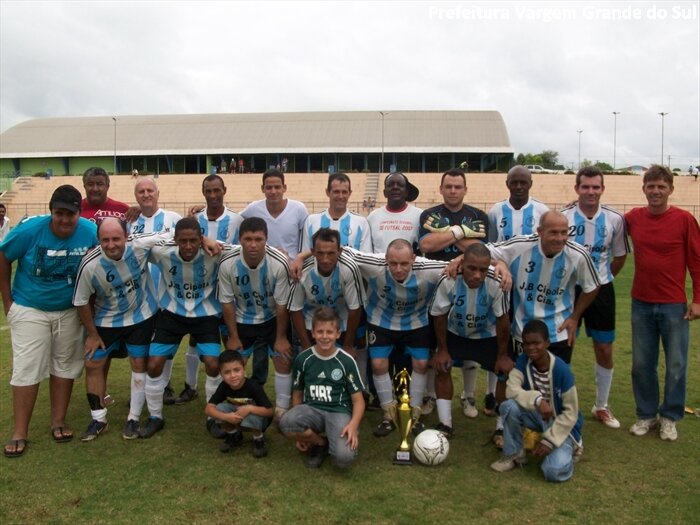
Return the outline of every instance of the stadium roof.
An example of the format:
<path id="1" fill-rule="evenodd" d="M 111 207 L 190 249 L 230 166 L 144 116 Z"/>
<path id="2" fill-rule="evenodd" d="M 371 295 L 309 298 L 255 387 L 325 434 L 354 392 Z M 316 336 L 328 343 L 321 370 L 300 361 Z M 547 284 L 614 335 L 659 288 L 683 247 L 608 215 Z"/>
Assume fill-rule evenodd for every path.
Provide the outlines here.
<path id="1" fill-rule="evenodd" d="M 89 156 L 112 156 L 116 150 L 119 155 L 180 155 L 234 153 L 260 154 L 293 153 L 376 153 L 382 151 L 382 114 L 378 111 L 336 112 L 213 114 L 56 118 L 30 120 L 12 127 L 0 135 L 0 158 L 82 157 Z M 450 152 L 477 153 L 513 153 L 503 119 L 498 111 L 384 111 L 384 150 L 388 152 L 432 153 Z"/>

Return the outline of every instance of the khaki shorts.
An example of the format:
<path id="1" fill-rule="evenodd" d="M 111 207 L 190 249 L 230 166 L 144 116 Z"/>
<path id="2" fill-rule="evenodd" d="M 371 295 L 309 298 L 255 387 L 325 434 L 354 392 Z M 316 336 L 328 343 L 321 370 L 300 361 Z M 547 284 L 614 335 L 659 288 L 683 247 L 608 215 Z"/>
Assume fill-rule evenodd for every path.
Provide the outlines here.
<path id="1" fill-rule="evenodd" d="M 13 353 L 13 370 L 10 385 L 15 386 L 31 386 L 39 383 L 51 375 L 59 378 L 74 379 L 79 377 L 84 366 L 83 351 L 84 332 L 75 308 L 59 311 L 44 311 L 14 303 L 7 316 L 11 334 Z"/>

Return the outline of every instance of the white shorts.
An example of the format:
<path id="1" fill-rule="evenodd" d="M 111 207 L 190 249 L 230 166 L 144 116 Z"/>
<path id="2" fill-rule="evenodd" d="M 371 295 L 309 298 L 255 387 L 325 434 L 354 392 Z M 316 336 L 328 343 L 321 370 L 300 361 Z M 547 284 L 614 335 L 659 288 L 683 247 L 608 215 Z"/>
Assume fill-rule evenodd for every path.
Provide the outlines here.
<path id="1" fill-rule="evenodd" d="M 79 320 L 76 307 L 58 311 L 44 311 L 14 303 L 8 312 L 7 319 L 10 327 L 13 353 L 13 370 L 10 385 L 15 386 L 31 386 L 39 383 L 51 375 L 59 378 L 74 379 L 79 377 L 84 366 L 83 353 L 84 330 Z"/>

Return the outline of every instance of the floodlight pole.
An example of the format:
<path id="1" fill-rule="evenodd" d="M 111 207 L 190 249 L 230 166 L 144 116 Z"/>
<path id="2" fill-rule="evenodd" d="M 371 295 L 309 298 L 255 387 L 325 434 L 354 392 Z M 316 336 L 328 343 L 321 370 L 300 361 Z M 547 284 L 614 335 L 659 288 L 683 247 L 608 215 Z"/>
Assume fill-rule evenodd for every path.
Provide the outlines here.
<path id="1" fill-rule="evenodd" d="M 384 161 L 384 149 L 385 141 L 384 143 L 385 138 L 384 131 L 384 118 L 387 112 L 380 111 L 381 119 L 381 157 L 379 173 L 383 173 Z"/>
<path id="2" fill-rule="evenodd" d="M 616 128 L 617 116 L 621 113 L 617 111 L 613 111 L 612 113 L 614 116 L 614 143 L 613 164 L 613 172 L 616 168 Z"/>
<path id="3" fill-rule="evenodd" d="M 661 113 L 657 113 L 661 116 L 661 164 L 663 167 L 664 163 L 663 156 L 664 148 L 664 119 L 668 112 L 659 112 Z"/>
<path id="4" fill-rule="evenodd" d="M 114 168 L 113 166 L 114 175 L 118 174 L 117 173 L 117 159 L 116 161 L 117 153 L 117 119 L 116 117 L 112 117 L 112 119 L 114 123 L 113 133 L 114 147 L 114 156 L 113 160 Z"/>
<path id="5" fill-rule="evenodd" d="M 583 131 L 584 130 L 577 130 L 578 136 L 578 168 L 580 171 L 581 167 L 581 135 Z"/>

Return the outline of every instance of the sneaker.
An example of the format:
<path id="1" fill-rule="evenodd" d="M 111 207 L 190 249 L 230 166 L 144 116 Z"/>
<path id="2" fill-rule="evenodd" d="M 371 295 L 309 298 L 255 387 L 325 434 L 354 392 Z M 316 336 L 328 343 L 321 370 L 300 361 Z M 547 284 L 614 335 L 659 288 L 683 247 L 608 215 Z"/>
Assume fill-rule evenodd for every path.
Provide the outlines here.
<path id="1" fill-rule="evenodd" d="M 491 469 L 498 472 L 507 472 L 519 465 L 523 465 L 527 464 L 527 458 L 525 450 L 522 449 L 514 455 L 503 456 L 498 460 L 494 462 L 490 465 Z"/>
<path id="2" fill-rule="evenodd" d="M 308 468 L 319 468 L 322 464 L 328 452 L 328 444 L 326 441 L 323 445 L 312 445 L 307 452 L 307 456 L 305 460 L 305 463 Z"/>
<path id="3" fill-rule="evenodd" d="M 422 401 L 421 411 L 422 415 L 429 415 L 435 410 L 436 406 L 436 398 L 431 396 L 425 396 Z"/>
<path id="4" fill-rule="evenodd" d="M 185 382 L 185 387 L 179 395 L 174 402 L 175 405 L 180 405 L 185 404 L 197 398 L 198 394 L 197 390 L 192 388 Z"/>
<path id="5" fill-rule="evenodd" d="M 607 426 L 607 427 L 615 429 L 620 428 L 620 423 L 614 416 L 611 411 L 608 407 L 600 408 L 593 406 L 592 411 L 593 416 Z"/>
<path id="6" fill-rule="evenodd" d="M 171 383 L 168 383 L 165 388 L 163 396 L 163 405 L 172 405 L 176 403 L 176 398 L 175 393 Z"/>
<path id="7" fill-rule="evenodd" d="M 413 436 L 416 437 L 427 428 L 425 425 L 422 421 L 418 420 L 414 420 L 411 431 Z"/>
<path id="8" fill-rule="evenodd" d="M 390 420 L 385 420 L 381 421 L 379 425 L 378 424 L 373 433 L 375 437 L 384 437 L 388 435 L 395 429 L 396 429 L 396 425 Z"/>
<path id="9" fill-rule="evenodd" d="M 468 418 L 474 418 L 478 417 L 478 411 L 475 403 L 475 399 L 470 397 L 461 397 L 460 399 L 463 409 L 464 416 Z"/>
<path id="10" fill-rule="evenodd" d="M 228 453 L 237 447 L 241 446 L 243 442 L 243 436 L 242 431 L 238 430 L 231 433 L 226 433 L 223 442 L 220 446 L 220 451 L 223 453 Z"/>
<path id="11" fill-rule="evenodd" d="M 252 454 L 254 458 L 262 458 L 267 456 L 268 452 L 268 448 L 264 437 L 257 439 L 253 438 L 253 447 Z"/>
<path id="12" fill-rule="evenodd" d="M 503 448 L 504 440 L 503 433 L 503 429 L 496 429 L 493 433 L 491 437 L 491 441 L 498 450 L 502 450 Z"/>
<path id="13" fill-rule="evenodd" d="M 659 422 L 657 418 L 655 417 L 648 419 L 638 419 L 630 428 L 629 432 L 636 436 L 641 436 L 646 435 L 649 431 L 657 426 Z"/>
<path id="14" fill-rule="evenodd" d="M 139 422 L 135 420 L 129 419 L 126 423 L 122 435 L 123 439 L 130 440 L 135 439 L 139 437 L 139 433 L 140 427 Z"/>
<path id="15" fill-rule="evenodd" d="M 483 411 L 484 415 L 491 417 L 495 417 L 497 414 L 497 407 L 496 400 L 494 394 L 489 393 L 485 396 L 484 400 L 484 404 Z"/>
<path id="16" fill-rule="evenodd" d="M 88 426 L 86 432 L 81 435 L 81 441 L 86 442 L 91 441 L 98 438 L 100 434 L 106 431 L 108 427 L 108 423 L 95 420 L 92 420 Z"/>
<path id="17" fill-rule="evenodd" d="M 139 437 L 146 439 L 151 437 L 157 432 L 163 429 L 164 425 L 164 420 L 161 418 L 153 417 L 149 417 L 147 421 L 145 426 L 141 427 L 139 433 Z"/>
<path id="18" fill-rule="evenodd" d="M 662 417 L 660 420 L 660 439 L 667 441 L 676 441 L 678 436 L 674 420 Z"/>
<path id="19" fill-rule="evenodd" d="M 444 424 L 440 422 L 433 428 L 436 430 L 440 432 L 444 435 L 449 439 L 451 439 L 454 435 L 454 431 L 452 427 Z"/>
<path id="20" fill-rule="evenodd" d="M 209 417 L 206 422 L 206 427 L 210 434 L 216 439 L 222 439 L 226 438 L 228 434 L 222 429 L 220 424 L 215 420 Z"/>

